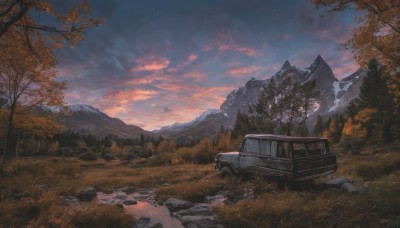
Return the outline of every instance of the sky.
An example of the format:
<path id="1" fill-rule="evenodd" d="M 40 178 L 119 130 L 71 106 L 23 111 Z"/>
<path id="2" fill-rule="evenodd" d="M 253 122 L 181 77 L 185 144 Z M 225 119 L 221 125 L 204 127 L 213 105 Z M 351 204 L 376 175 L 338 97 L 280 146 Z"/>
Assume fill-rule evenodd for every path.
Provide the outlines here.
<path id="1" fill-rule="evenodd" d="M 343 45 L 351 36 L 356 26 L 355 20 L 356 12 L 348 11 L 333 14 L 327 13 L 325 9 L 317 9 L 309 1 L 303 0 L 138 0 L 88 0 L 92 15 L 104 17 L 105 23 L 98 27 L 87 30 L 86 38 L 72 49 L 67 47 L 56 51 L 60 79 L 68 82 L 65 98 L 66 104 L 87 104 L 99 109 L 110 116 L 118 118 L 129 124 L 137 125 L 147 130 L 152 130 L 178 122 L 187 122 L 209 109 L 218 109 L 229 93 L 244 84 L 253 77 L 257 79 L 267 79 L 279 71 L 285 60 L 300 68 L 308 67 L 319 54 L 325 59 L 338 79 L 349 75 L 359 68 L 353 57 L 351 50 L 346 49 Z"/>

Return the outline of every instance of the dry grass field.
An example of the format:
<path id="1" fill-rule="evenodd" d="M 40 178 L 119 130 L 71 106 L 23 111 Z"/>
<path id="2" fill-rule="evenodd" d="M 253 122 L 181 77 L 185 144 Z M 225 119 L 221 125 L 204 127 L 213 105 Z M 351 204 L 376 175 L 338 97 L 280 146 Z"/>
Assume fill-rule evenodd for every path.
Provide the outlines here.
<path id="1" fill-rule="evenodd" d="M 237 178 L 226 180 L 219 179 L 211 164 L 199 165 L 190 164 L 146 167 L 133 163 L 122 162 L 118 160 L 108 161 L 100 160 L 88 162 L 72 158 L 64 158 L 52 157 L 40 159 L 34 158 L 17 159 L 8 164 L 0 174 L 0 227 L 132 227 L 135 219 L 118 207 L 99 205 L 94 201 L 72 206 L 65 203 L 61 196 L 77 196 L 84 187 L 93 186 L 98 192 L 128 186 L 155 189 L 156 197 L 160 200 L 165 200 L 171 196 L 199 203 L 205 196 L 215 194 L 221 191 L 229 192 L 233 198 L 229 204 L 215 208 L 220 222 L 226 227 L 315 227 L 323 226 L 349 227 L 400 227 L 400 152 L 375 152 L 371 151 L 360 155 L 338 155 L 339 170 L 333 176 L 345 176 L 351 179 L 354 185 L 360 189 L 357 193 L 349 193 L 333 188 L 324 187 L 325 179 L 316 180 L 312 185 L 282 192 L 276 188 L 274 183 L 260 178 Z"/>

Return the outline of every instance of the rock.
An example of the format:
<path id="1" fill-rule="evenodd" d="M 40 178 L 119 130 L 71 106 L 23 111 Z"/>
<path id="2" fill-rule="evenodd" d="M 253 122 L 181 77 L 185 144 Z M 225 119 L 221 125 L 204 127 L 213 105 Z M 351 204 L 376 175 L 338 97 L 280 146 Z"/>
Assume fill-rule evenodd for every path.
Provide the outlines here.
<path id="1" fill-rule="evenodd" d="M 336 187 L 340 187 L 342 184 L 346 182 L 350 182 L 350 180 L 348 178 L 341 176 L 338 177 L 334 179 L 331 179 L 326 181 L 326 185 L 331 185 Z"/>
<path id="2" fill-rule="evenodd" d="M 125 208 L 124 207 L 123 204 L 116 204 L 116 208 L 117 207 L 121 209 Z"/>
<path id="3" fill-rule="evenodd" d="M 363 183 L 363 188 L 368 188 L 371 182 L 372 181 L 368 181 Z"/>
<path id="4" fill-rule="evenodd" d="M 114 191 L 111 189 L 105 189 L 103 192 L 106 194 L 112 194 Z"/>
<path id="5" fill-rule="evenodd" d="M 128 187 L 124 187 L 120 189 L 119 190 L 127 194 L 130 194 L 134 192 L 135 190 L 135 188 L 130 186 L 126 186 Z"/>
<path id="6" fill-rule="evenodd" d="M 85 201 L 89 201 L 95 198 L 97 194 L 94 188 L 92 187 L 87 187 L 85 188 L 80 192 L 78 198 L 80 199 L 78 200 Z"/>
<path id="7" fill-rule="evenodd" d="M 137 204 L 137 200 L 133 199 L 128 199 L 124 201 L 123 204 L 128 205 L 133 205 Z"/>
<path id="8" fill-rule="evenodd" d="M 70 205 L 74 205 L 79 204 L 79 199 L 75 197 L 71 196 L 66 196 L 62 197 L 64 201 L 65 202 Z"/>
<path id="9" fill-rule="evenodd" d="M 160 223 L 152 224 L 150 218 L 146 217 L 140 217 L 137 221 L 135 225 L 133 226 L 136 228 L 163 228 L 163 225 Z"/>
<path id="10" fill-rule="evenodd" d="M 181 210 L 177 212 L 174 213 L 175 216 L 179 218 L 185 216 L 193 216 L 197 215 L 206 216 L 212 216 L 213 214 L 212 209 L 208 207 L 199 206 L 195 206 L 185 210 Z"/>
<path id="11" fill-rule="evenodd" d="M 181 218 L 180 219 L 182 223 L 185 227 L 202 228 L 217 227 L 214 217 L 196 216 L 184 216 Z"/>
<path id="12" fill-rule="evenodd" d="M 115 196 L 115 198 L 121 200 L 125 200 L 127 197 L 127 195 L 123 194 L 124 195 L 119 194 Z"/>
<path id="13" fill-rule="evenodd" d="M 346 182 L 341 185 L 341 189 L 346 190 L 348 192 L 353 193 L 358 191 L 358 189 L 352 184 L 348 182 Z"/>
<path id="14" fill-rule="evenodd" d="M 166 205 L 168 209 L 172 212 L 178 211 L 183 209 L 187 209 L 193 206 L 193 204 L 191 202 L 185 201 L 178 199 L 174 198 L 170 198 L 166 201 Z"/>

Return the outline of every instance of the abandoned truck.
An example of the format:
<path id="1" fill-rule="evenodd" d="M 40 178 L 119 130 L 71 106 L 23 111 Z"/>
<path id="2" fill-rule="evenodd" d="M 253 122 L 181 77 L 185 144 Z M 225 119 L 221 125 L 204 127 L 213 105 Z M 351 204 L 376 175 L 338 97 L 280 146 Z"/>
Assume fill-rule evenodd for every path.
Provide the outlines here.
<path id="1" fill-rule="evenodd" d="M 327 139 L 316 137 L 298 137 L 264 134 L 250 134 L 245 136 L 241 146 L 239 152 L 235 152 L 219 153 L 215 158 L 215 169 L 217 169 L 222 177 L 238 174 L 254 174 L 269 177 L 275 177 L 279 179 L 278 186 L 283 183 L 290 183 L 316 179 L 334 173 L 337 169 L 336 156 L 330 153 Z"/>

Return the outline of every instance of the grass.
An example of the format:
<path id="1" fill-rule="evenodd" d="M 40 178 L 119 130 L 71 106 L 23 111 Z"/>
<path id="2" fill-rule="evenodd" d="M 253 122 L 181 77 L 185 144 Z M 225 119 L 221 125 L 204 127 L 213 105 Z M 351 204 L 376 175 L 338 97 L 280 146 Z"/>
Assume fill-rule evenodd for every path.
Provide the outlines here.
<path id="1" fill-rule="evenodd" d="M 279 191 L 274 184 L 260 178 L 224 180 L 219 179 L 211 164 L 202 165 L 188 164 L 141 167 L 136 164 L 122 162 L 118 160 L 106 161 L 102 160 L 90 161 L 83 161 L 73 158 L 19 159 L 7 165 L 0 175 L 0 227 L 132 227 L 134 218 L 115 206 L 99 206 L 95 201 L 82 203 L 77 206 L 69 206 L 59 197 L 65 195 L 77 196 L 81 189 L 87 186 L 92 186 L 99 191 L 129 186 L 140 188 L 155 188 L 157 199 L 166 200 L 169 196 L 199 203 L 205 196 L 215 194 L 220 191 L 231 192 L 232 204 L 215 208 L 219 221 L 226 227 L 323 227 L 327 226 L 350 227 L 400 227 L 400 221 L 400 152 L 380 152 L 378 153 L 360 153 L 360 155 L 338 155 L 339 170 L 331 177 L 342 175 L 352 179 L 354 185 L 363 190 L 355 194 L 346 193 L 336 189 L 319 188 L 325 180 L 316 181 L 317 188 L 305 189 L 293 191 Z M 15 199 L 16 194 L 23 194 L 22 200 Z M 367 180 L 369 184 L 368 188 L 360 188 Z"/>
<path id="2" fill-rule="evenodd" d="M 183 186 L 189 182 L 197 183 L 204 182 L 203 178 L 214 172 L 212 165 L 194 165 L 190 164 L 171 166 L 132 168 L 129 163 L 124 163 L 117 160 L 109 161 L 98 160 L 94 161 L 84 161 L 73 158 L 53 158 L 37 159 L 32 158 L 28 159 L 17 159 L 8 164 L 0 175 L 0 227 L 23 227 L 27 226 L 38 227 L 132 227 L 134 218 L 115 206 L 104 206 L 94 203 L 81 203 L 77 206 L 68 206 L 60 196 L 71 195 L 76 197 L 85 186 L 93 186 L 98 191 L 120 188 L 126 186 L 133 186 L 137 188 L 151 188 L 158 187 L 167 183 L 173 186 Z M 203 192 L 198 189 L 192 189 L 190 197 L 187 191 L 188 198 L 199 198 L 207 192 L 213 192 L 215 182 L 210 180 Z M 14 199 L 16 195 L 23 195 L 21 200 Z"/>
<path id="3" fill-rule="evenodd" d="M 400 153 L 396 152 L 386 153 L 351 156 L 338 155 L 339 170 L 334 176 L 343 175 L 352 179 L 354 185 L 361 189 L 357 194 L 344 192 L 337 189 L 316 188 L 309 190 L 286 191 L 280 192 L 273 188 L 269 188 L 264 181 L 262 185 L 257 180 L 248 182 L 254 190 L 254 198 L 240 200 L 230 205 L 220 206 L 215 209 L 221 223 L 226 227 L 334 227 L 400 227 L 400 173 L 399 169 Z M 368 188 L 361 188 L 366 180 L 370 181 Z M 321 186 L 325 179 L 316 181 L 316 187 Z M 236 184 L 235 188 L 244 189 L 243 184 Z"/>
<path id="4" fill-rule="evenodd" d="M 224 187 L 224 182 L 220 179 L 216 178 L 214 174 L 210 177 L 199 180 L 187 182 L 182 182 L 174 185 L 163 187 L 158 189 L 156 193 L 160 199 L 164 201 L 167 199 L 172 197 L 190 201 L 192 202 L 196 202 L 200 201 L 206 196 L 215 194 Z"/>
<path id="5" fill-rule="evenodd" d="M 77 195 L 82 188 L 88 185 L 82 179 L 82 174 L 89 164 L 75 159 L 48 158 L 46 159 L 23 159 L 15 160 L 6 166 L 0 176 L 0 227 L 132 227 L 134 223 L 134 218 L 126 214 L 120 209 L 114 206 L 102 206 L 95 203 L 82 203 L 77 206 L 70 206 L 65 203 L 61 197 L 64 195 Z M 17 195 L 22 196 L 20 200 Z"/>

